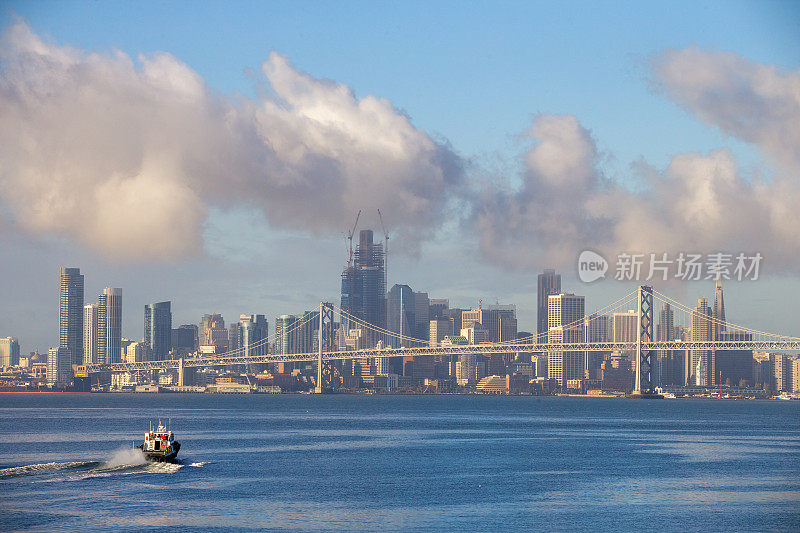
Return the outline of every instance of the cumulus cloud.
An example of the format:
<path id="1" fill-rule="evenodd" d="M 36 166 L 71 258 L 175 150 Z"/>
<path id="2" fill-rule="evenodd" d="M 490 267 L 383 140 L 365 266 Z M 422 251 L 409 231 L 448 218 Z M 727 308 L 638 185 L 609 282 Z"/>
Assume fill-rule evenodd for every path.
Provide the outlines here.
<path id="1" fill-rule="evenodd" d="M 773 270 L 797 270 L 796 258 L 800 253 L 800 216 L 797 209 L 800 190 L 796 181 L 781 180 L 770 182 L 748 180 L 743 177 L 734 157 L 728 149 L 713 150 L 707 154 L 689 153 L 674 156 L 666 169 L 660 170 L 639 161 L 630 170 L 641 178 L 642 187 L 634 192 L 604 178 L 595 140 L 573 115 L 542 115 L 535 118 L 530 134 L 534 144 L 526 156 L 521 186 L 515 189 L 486 187 L 479 194 L 472 220 L 480 230 L 482 249 L 494 261 L 520 268 L 540 268 L 545 263 L 565 267 L 573 267 L 581 250 L 592 249 L 612 258 L 621 253 L 668 253 L 674 258 L 678 252 L 713 253 L 761 252 Z"/>
<path id="2" fill-rule="evenodd" d="M 401 230 L 399 236 L 416 234 L 441 222 L 452 187 L 460 182 L 463 173 L 459 156 L 418 129 L 387 100 L 369 96 L 358 99 L 348 87 L 331 81 L 316 79 L 294 68 L 287 58 L 272 52 L 262 69 L 273 95 L 253 99 L 216 94 L 194 70 L 166 52 L 132 58 L 120 52 L 96 53 L 46 42 L 22 22 L 5 30 L 0 47 L 0 208 L 17 226 L 34 234 L 53 234 L 76 240 L 113 258 L 170 259 L 199 253 L 202 249 L 202 232 L 209 208 L 244 206 L 261 210 L 271 226 L 321 232 L 348 227 L 356 210 L 379 207 Z"/>
<path id="3" fill-rule="evenodd" d="M 669 49 L 655 56 L 653 63 L 653 77 L 656 87 L 664 91 L 669 98 L 681 105 L 705 122 L 718 127 L 728 134 L 756 145 L 779 165 L 798 173 L 800 169 L 800 70 L 789 71 L 776 66 L 759 63 L 731 52 L 708 51 L 697 48 Z"/>

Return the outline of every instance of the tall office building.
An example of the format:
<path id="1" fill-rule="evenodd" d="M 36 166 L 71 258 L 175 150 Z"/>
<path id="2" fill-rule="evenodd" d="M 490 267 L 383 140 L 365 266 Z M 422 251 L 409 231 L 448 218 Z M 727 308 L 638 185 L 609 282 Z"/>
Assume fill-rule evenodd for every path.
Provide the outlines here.
<path id="1" fill-rule="evenodd" d="M 449 299 L 429 299 L 429 319 L 432 320 L 449 316 Z"/>
<path id="2" fill-rule="evenodd" d="M 180 354 L 188 354 L 197 351 L 198 347 L 198 326 L 195 324 L 189 324 L 185 325 L 182 325 L 177 328 L 172 329 L 171 342 L 172 350 Z"/>
<path id="3" fill-rule="evenodd" d="M 717 279 L 715 286 L 713 315 L 714 321 L 713 327 L 714 335 L 714 340 L 720 340 L 721 332 L 726 331 L 726 321 L 723 290 L 721 280 Z"/>
<path id="4" fill-rule="evenodd" d="M 144 312 L 144 341 L 150 350 L 150 355 L 153 360 L 162 360 L 166 359 L 171 348 L 172 318 L 170 301 L 164 301 L 145 305 Z"/>
<path id="5" fill-rule="evenodd" d="M 296 353 L 296 349 L 297 341 L 295 340 L 297 336 L 294 332 L 297 329 L 294 327 L 297 322 L 297 317 L 293 315 L 282 315 L 275 319 L 275 333 L 276 337 L 274 353 L 281 355 Z"/>
<path id="6" fill-rule="evenodd" d="M 407 285 L 395 284 L 388 293 L 388 330 L 398 335 L 388 338 L 387 345 L 399 347 L 404 346 L 408 347 L 415 345 L 414 340 L 416 337 L 416 326 L 417 322 L 415 314 L 417 307 L 415 303 L 415 294 L 411 288 Z"/>
<path id="7" fill-rule="evenodd" d="M 247 356 L 266 355 L 268 352 L 267 337 L 268 339 L 268 322 L 264 314 L 254 314 L 252 315 L 241 315 L 239 323 L 240 327 L 239 331 L 240 335 L 236 343 L 241 350 L 241 354 Z"/>
<path id="8" fill-rule="evenodd" d="M 369 230 L 362 230 L 359 235 L 359 243 L 354 255 L 353 264 L 344 270 L 341 277 L 341 308 L 358 319 L 380 328 L 386 328 L 387 324 L 386 292 L 384 272 L 385 268 L 385 258 L 382 244 L 373 242 L 373 232 Z M 385 340 L 385 336 L 375 332 L 368 328 L 364 328 L 350 319 L 343 317 L 342 322 L 343 333 L 340 338 L 345 339 L 351 329 L 362 329 L 362 341 L 364 346 L 375 346 L 378 340 Z"/>
<path id="9" fill-rule="evenodd" d="M 714 365 L 715 361 L 710 350 L 690 350 L 685 373 L 687 377 L 687 385 L 712 386 L 716 384 L 716 375 Z M 691 319 L 690 341 L 695 342 L 704 342 L 713 340 L 714 330 L 711 319 L 712 311 L 705 298 L 700 298 L 696 307 L 692 310 Z M 702 369 L 702 373 L 697 373 L 697 367 Z"/>
<path id="10" fill-rule="evenodd" d="M 415 332 L 413 336 L 424 341 L 429 341 L 430 302 L 428 293 L 424 292 L 414 292 L 414 318 L 415 322 L 414 327 Z"/>
<path id="11" fill-rule="evenodd" d="M 83 330 L 84 296 L 84 277 L 80 272 L 80 268 L 72 268 L 62 267 L 60 271 L 60 297 L 59 320 L 59 347 L 68 348 L 70 355 L 73 359 L 72 364 L 83 364 Z"/>
<path id="12" fill-rule="evenodd" d="M 494 305 L 475 309 L 462 311 L 461 316 L 461 329 L 467 329 L 479 325 L 488 332 L 488 342 L 498 342 L 515 340 L 517 331 L 516 308 L 514 305 Z"/>
<path id="13" fill-rule="evenodd" d="M 585 317 L 584 322 L 584 334 L 585 342 L 594 343 L 603 343 L 611 341 L 611 335 L 608 316 L 594 313 Z M 599 379 L 602 362 L 610 353 L 606 352 L 588 351 L 584 355 L 584 373 L 587 378 L 592 379 Z"/>
<path id="14" fill-rule="evenodd" d="M 636 342 L 638 333 L 638 315 L 636 311 L 630 310 L 625 313 L 614 313 L 612 317 L 612 333 L 614 342 Z M 620 353 L 627 358 L 631 364 L 635 371 L 636 358 L 636 354 L 635 350 L 624 350 Z"/>
<path id="15" fill-rule="evenodd" d="M 656 359 L 657 379 L 654 380 L 656 384 L 663 385 L 682 385 L 682 357 L 679 351 L 673 350 L 660 350 L 656 352 Z M 669 303 L 663 303 L 658 315 L 658 321 L 656 326 L 655 337 L 656 341 L 663 342 L 668 342 L 676 340 L 676 329 L 674 323 L 674 312 Z"/>
<path id="16" fill-rule="evenodd" d="M 545 269 L 543 273 L 538 275 L 537 308 L 537 333 L 540 339 L 545 340 L 548 330 L 548 299 L 550 295 L 556 295 L 561 293 L 561 276 L 551 269 Z"/>
<path id="17" fill-rule="evenodd" d="M 105 288 L 99 297 L 97 317 L 98 323 L 97 358 L 99 363 L 112 363 L 121 362 L 123 358 L 121 328 L 122 330 L 122 288 Z"/>
<path id="18" fill-rule="evenodd" d="M 225 325 L 224 318 L 220 315 L 215 313 L 203 315 L 199 328 L 199 344 L 202 346 L 214 346 L 217 353 L 227 350 L 228 346 L 228 331 Z"/>
<path id="19" fill-rule="evenodd" d="M 736 349 L 732 350 L 718 350 L 714 352 L 714 364 L 716 383 L 722 385 L 729 383 L 733 386 L 737 386 L 741 383 L 745 382 L 752 384 L 753 351 L 745 349 Z M 716 340 L 725 341 L 752 341 L 752 334 L 741 331 L 732 331 L 722 330 Z"/>
<path id="20" fill-rule="evenodd" d="M 448 317 L 443 317 L 430 320 L 429 327 L 429 346 L 439 346 L 446 336 L 454 336 L 453 323 L 453 319 Z"/>
<path id="21" fill-rule="evenodd" d="M 83 347 L 83 364 L 94 364 L 99 362 L 98 357 L 98 341 L 99 331 L 98 327 L 99 303 L 92 303 L 84 306 L 84 324 Z"/>
<path id="22" fill-rule="evenodd" d="M 20 351 L 18 339 L 11 337 L 4 338 L 0 338 L 0 367 L 15 366 L 19 365 Z"/>
<path id="23" fill-rule="evenodd" d="M 548 342 L 556 344 L 584 342 L 585 297 L 562 293 L 557 295 L 549 295 L 548 300 Z M 557 380 L 560 387 L 565 387 L 568 381 L 574 379 L 582 379 L 584 375 L 584 351 L 568 351 L 556 348 L 548 351 L 548 378 Z"/>

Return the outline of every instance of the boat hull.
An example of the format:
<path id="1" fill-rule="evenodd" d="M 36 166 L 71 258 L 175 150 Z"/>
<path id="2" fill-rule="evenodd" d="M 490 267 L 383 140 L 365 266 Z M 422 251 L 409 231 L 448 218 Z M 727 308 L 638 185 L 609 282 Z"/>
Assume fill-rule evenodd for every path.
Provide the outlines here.
<path id="1" fill-rule="evenodd" d="M 157 452 L 153 451 L 147 451 L 143 450 L 144 444 L 135 447 L 142 450 L 146 460 L 152 462 L 169 462 L 174 461 L 180 449 L 180 443 L 176 441 L 172 443 L 172 449 L 167 453 L 160 451 Z"/>

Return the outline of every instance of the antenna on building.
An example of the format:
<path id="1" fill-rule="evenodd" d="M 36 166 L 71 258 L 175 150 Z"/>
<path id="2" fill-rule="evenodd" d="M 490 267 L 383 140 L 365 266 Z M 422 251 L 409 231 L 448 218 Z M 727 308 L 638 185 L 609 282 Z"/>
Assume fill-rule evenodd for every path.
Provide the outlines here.
<path id="1" fill-rule="evenodd" d="M 348 237 L 349 247 L 348 268 L 352 267 L 353 253 L 352 240 L 357 227 L 361 212 L 361 210 L 359 210 L 353 227 L 351 231 L 349 232 Z"/>

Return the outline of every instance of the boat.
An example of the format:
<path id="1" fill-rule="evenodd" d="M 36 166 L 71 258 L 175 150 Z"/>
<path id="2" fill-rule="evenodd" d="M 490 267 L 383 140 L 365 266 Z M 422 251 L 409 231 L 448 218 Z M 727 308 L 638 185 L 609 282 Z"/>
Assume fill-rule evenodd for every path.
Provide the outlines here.
<path id="1" fill-rule="evenodd" d="M 174 460 L 180 449 L 180 443 L 174 440 L 173 432 L 159 420 L 158 426 L 154 430 L 151 422 L 149 433 L 145 433 L 144 442 L 140 446 L 134 446 L 142 451 L 146 460 L 153 462 L 169 462 Z"/>

